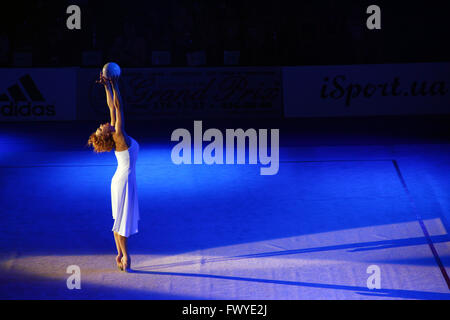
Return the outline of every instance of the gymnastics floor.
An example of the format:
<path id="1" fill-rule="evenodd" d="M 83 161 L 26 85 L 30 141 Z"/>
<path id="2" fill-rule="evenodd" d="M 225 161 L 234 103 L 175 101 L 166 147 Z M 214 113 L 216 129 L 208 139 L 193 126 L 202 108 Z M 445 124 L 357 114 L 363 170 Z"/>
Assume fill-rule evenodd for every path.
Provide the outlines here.
<path id="1" fill-rule="evenodd" d="M 423 136 L 413 124 L 414 134 L 371 130 L 323 131 L 292 125 L 280 128 L 280 162 L 278 175 L 260 176 L 260 165 L 176 165 L 172 163 L 170 133 L 181 124 L 164 124 L 163 128 L 145 122 L 127 123 L 127 132 L 140 143 L 137 176 L 140 212 L 139 233 L 130 237 L 129 247 L 132 258 L 132 273 L 120 272 L 115 265 L 115 246 L 111 230 L 113 224 L 110 200 L 110 182 L 117 165 L 114 153 L 94 154 L 84 147 L 87 137 L 98 123 L 3 123 L 0 127 L 0 215 L 3 229 L 0 235 L 0 299 L 284 299 L 450 299 L 448 275 L 450 271 L 450 142 L 443 134 Z M 67 289 L 67 266 L 79 265 L 81 273 L 81 289 Z M 376 266 L 380 272 L 380 289 L 369 289 L 367 283 L 369 266 Z M 225 123 L 228 128 L 245 128 L 245 124 Z M 188 129 L 192 122 L 183 123 Z"/>

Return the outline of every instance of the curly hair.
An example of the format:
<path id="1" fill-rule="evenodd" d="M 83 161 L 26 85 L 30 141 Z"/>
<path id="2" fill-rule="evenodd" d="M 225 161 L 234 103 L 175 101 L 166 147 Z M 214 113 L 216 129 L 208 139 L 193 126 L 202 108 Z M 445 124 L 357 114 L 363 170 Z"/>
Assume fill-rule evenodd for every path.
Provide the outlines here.
<path id="1" fill-rule="evenodd" d="M 91 146 L 94 148 L 94 152 L 99 153 L 104 152 L 108 152 L 114 149 L 115 147 L 115 142 L 111 133 L 107 134 L 104 134 L 97 136 L 95 132 L 90 135 L 87 144 L 88 147 Z"/>

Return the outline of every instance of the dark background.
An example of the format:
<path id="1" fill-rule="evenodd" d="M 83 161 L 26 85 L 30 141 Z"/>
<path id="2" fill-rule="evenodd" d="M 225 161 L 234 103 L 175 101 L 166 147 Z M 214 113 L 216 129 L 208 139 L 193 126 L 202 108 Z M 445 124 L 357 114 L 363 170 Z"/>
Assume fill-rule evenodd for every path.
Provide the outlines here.
<path id="1" fill-rule="evenodd" d="M 14 1 L 2 6 L 0 36 L 0 67 L 11 67 L 18 66 L 13 55 L 17 52 L 31 53 L 31 64 L 26 66 L 38 67 L 95 66 L 95 61 L 83 61 L 83 52 L 94 51 L 102 62 L 114 60 L 124 67 L 139 67 L 152 66 L 151 51 L 168 51 L 172 54 L 170 66 L 187 66 L 186 52 L 204 51 L 206 56 L 205 66 L 224 66 L 224 50 L 240 51 L 239 66 L 271 66 L 425 62 L 448 61 L 450 51 L 447 43 L 450 26 L 448 15 L 450 5 L 443 1 L 340 1 L 334 0 L 310 1 L 288 1 L 260 0 L 256 1 L 222 0 L 169 0 L 125 1 L 85 0 L 81 1 Z M 382 29 L 371 31 L 366 28 L 366 8 L 372 4 L 380 5 L 382 14 Z M 66 25 L 66 7 L 75 3 L 81 7 L 81 30 L 67 30 Z"/>

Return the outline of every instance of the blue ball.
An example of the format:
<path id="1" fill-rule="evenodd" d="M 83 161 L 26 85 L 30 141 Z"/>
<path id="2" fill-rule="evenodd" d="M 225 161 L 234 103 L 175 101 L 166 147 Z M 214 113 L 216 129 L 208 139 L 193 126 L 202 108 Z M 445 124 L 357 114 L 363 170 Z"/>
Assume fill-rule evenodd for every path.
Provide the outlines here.
<path id="1" fill-rule="evenodd" d="M 120 69 L 119 65 L 113 62 L 110 62 L 105 64 L 102 70 L 102 73 L 105 78 L 109 79 L 114 76 L 119 77 L 121 73 L 121 69 Z"/>

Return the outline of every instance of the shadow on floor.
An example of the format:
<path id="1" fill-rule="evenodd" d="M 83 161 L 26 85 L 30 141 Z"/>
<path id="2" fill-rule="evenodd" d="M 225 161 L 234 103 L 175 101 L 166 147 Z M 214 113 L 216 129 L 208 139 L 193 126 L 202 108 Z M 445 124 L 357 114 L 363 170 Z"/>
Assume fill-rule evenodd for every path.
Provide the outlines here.
<path id="1" fill-rule="evenodd" d="M 277 256 L 293 255 L 297 254 L 317 252 L 350 249 L 348 252 L 352 252 L 385 249 L 390 248 L 423 245 L 428 244 L 426 237 L 417 237 L 413 238 L 365 242 L 337 245 L 320 247 L 316 247 L 301 249 L 287 250 L 250 254 L 225 257 L 209 258 L 184 261 L 180 262 L 145 266 L 141 267 L 148 270 L 168 268 L 182 266 L 201 264 L 247 259 L 262 258 Z M 450 242 L 450 237 L 447 235 L 443 235 L 439 236 L 434 236 L 430 237 L 433 243 L 439 243 Z M 426 261 L 435 265 L 437 263 L 432 259 Z"/>
<path id="2" fill-rule="evenodd" d="M 363 295 L 381 297 L 385 298 L 389 297 L 394 298 L 412 299 L 427 300 L 450 300 L 450 294 L 448 293 L 427 292 L 421 291 L 387 289 L 377 289 L 371 290 L 364 287 L 325 284 L 301 282 L 280 280 L 237 277 L 219 275 L 203 274 L 186 273 L 166 272 L 150 271 L 136 270 L 131 270 L 132 273 L 155 275 L 175 276 L 182 277 L 190 277 L 205 278 L 226 280 L 251 282 L 272 284 L 305 287 L 324 289 L 345 290 L 353 291 L 358 294 Z"/>

